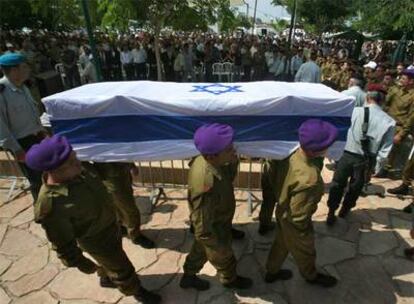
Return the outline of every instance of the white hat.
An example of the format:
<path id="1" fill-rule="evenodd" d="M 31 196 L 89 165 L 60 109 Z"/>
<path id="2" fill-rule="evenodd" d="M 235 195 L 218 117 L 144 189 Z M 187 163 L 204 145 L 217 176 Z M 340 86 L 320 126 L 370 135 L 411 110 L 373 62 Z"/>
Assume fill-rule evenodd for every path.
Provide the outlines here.
<path id="1" fill-rule="evenodd" d="M 367 68 L 372 68 L 370 69 L 375 70 L 377 66 L 377 63 L 373 61 L 371 61 L 369 62 L 362 67 Z"/>
<path id="2" fill-rule="evenodd" d="M 7 49 L 8 48 L 14 47 L 12 46 L 14 45 L 9 42 L 7 42 L 6 45 Z"/>

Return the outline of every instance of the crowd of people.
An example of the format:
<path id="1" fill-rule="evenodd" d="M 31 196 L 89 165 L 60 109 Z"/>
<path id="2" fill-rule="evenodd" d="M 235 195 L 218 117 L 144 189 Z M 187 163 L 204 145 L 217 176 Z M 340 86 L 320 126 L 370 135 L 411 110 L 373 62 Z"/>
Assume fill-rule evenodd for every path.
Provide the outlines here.
<path id="1" fill-rule="evenodd" d="M 398 77 L 398 66 L 391 64 L 393 53 L 397 46 L 397 42 L 385 41 L 365 42 L 359 55 L 354 41 L 341 39 L 310 39 L 293 40 L 293 48 L 289 51 L 286 37 L 255 36 L 247 34 L 240 37 L 202 33 L 192 33 L 188 34 L 164 34 L 160 40 L 160 58 L 162 65 L 162 80 L 169 81 L 214 82 L 218 80 L 213 73 L 213 64 L 227 62 L 232 64 L 232 81 L 293 80 L 301 65 L 309 59 L 313 52 L 315 62 L 321 69 L 320 80 L 329 84 L 340 91 L 347 88 L 347 77 L 354 72 L 362 72 L 363 65 L 369 62 L 376 72 L 368 77 L 380 82 L 385 75 L 394 79 Z M 54 70 L 57 64 L 62 66 L 61 72 L 65 75 L 65 87 L 70 88 L 86 82 L 96 82 L 97 78 L 94 61 L 86 34 L 81 32 L 70 33 L 35 31 L 29 33 L 6 31 L 1 31 L 0 53 L 19 51 L 26 55 L 34 75 L 49 70 Z M 128 80 L 157 80 L 157 65 L 153 35 L 145 32 L 135 35 L 119 35 L 112 37 L 100 33 L 96 34 L 97 51 L 100 60 L 103 80 L 107 81 Z M 406 59 L 412 59 L 414 55 L 414 45 L 408 43 Z M 409 60 L 400 64 L 405 67 L 414 63 Z"/>
<path id="2" fill-rule="evenodd" d="M 82 73 L 93 69 L 94 60 L 84 36 L 33 32 L 29 34 L 2 33 L 0 66 L 4 75 L 0 82 L 0 147 L 12 151 L 31 184 L 31 190 L 35 203 L 35 220 L 41 224 L 63 263 L 86 273 L 98 272 L 101 287 L 117 288 L 126 295 L 131 295 L 144 303 L 160 303 L 161 297 L 143 288 L 132 264 L 122 248 L 121 231 L 136 244 L 146 248 L 157 246 L 140 231 L 140 214 L 133 197 L 131 173 L 137 171 L 133 165 L 122 163 L 80 163 L 72 147 L 63 136 L 48 134 L 41 124 L 38 107 L 25 83 L 30 77 L 30 70 L 40 73 L 60 65 L 64 72 L 68 89 L 97 79 Z M 163 65 L 163 79 L 169 81 L 214 81 L 213 64 L 220 62 L 233 63 L 234 81 L 284 80 L 323 83 L 356 99 L 343 155 L 339 161 L 329 165 L 335 171 L 328 199 L 327 225 L 332 226 L 336 220 L 336 210 L 341 206 L 338 217 L 346 217 L 356 205 L 363 187 L 374 173 L 377 178 L 404 178 L 401 186 L 387 191 L 392 194 L 409 195 L 414 171 L 412 152 L 414 125 L 414 66 L 412 61 L 390 64 L 394 44 L 386 42 L 365 43 L 358 59 L 351 59 L 356 44 L 345 40 L 323 41 L 313 40 L 295 41 L 291 59 L 288 53 L 285 39 L 250 36 L 240 38 L 198 34 L 165 37 L 161 40 L 161 58 Z M 275 239 L 267 260 L 265 282 L 291 279 L 292 272 L 281 267 L 288 253 L 292 254 L 303 277 L 311 284 L 332 287 L 338 283 L 336 279 L 317 270 L 315 265 L 316 255 L 312 225 L 312 217 L 323 194 L 321 172 L 326 152 L 339 135 L 336 126 L 318 119 L 308 119 L 298 129 L 299 149 L 283 160 L 266 160 L 262 181 L 263 201 L 260 217 L 259 234 L 265 234 L 276 228 Z M 234 130 L 230 125 L 211 124 L 202 126 L 194 132 L 194 143 L 200 154 L 190 162 L 188 199 L 194 242 L 184 264 L 184 274 L 180 282 L 181 288 L 194 288 L 200 291 L 209 289 L 209 282 L 196 276 L 207 260 L 217 269 L 219 281 L 227 288 L 248 289 L 253 281 L 237 274 L 237 263 L 231 247 L 232 240 L 243 239 L 244 233 L 232 227 L 235 205 L 233 184 L 238 160 L 233 146 Z M 156 80 L 156 67 L 153 38 L 146 33 L 139 36 L 122 36 L 114 40 L 98 36 L 98 50 L 105 80 Z M 414 247 L 405 250 L 407 258 L 414 260 Z M 403 210 L 414 213 L 412 203 Z M 276 224 L 271 221 L 276 204 Z M 82 252 L 88 252 L 95 261 L 86 258 Z"/>

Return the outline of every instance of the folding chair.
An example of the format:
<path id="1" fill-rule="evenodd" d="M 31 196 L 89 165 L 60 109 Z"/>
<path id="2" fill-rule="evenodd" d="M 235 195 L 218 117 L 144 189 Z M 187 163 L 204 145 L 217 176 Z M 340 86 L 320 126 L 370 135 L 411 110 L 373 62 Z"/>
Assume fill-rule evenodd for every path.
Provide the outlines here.
<path id="1" fill-rule="evenodd" d="M 221 63 L 214 63 L 212 66 L 212 72 L 213 76 L 218 76 L 218 81 L 220 82 L 222 81 L 223 69 L 223 64 Z"/>
<path id="2" fill-rule="evenodd" d="M 233 80 L 233 63 L 229 62 L 225 62 L 224 64 L 223 62 L 223 75 L 227 76 L 227 82 L 232 82 Z"/>

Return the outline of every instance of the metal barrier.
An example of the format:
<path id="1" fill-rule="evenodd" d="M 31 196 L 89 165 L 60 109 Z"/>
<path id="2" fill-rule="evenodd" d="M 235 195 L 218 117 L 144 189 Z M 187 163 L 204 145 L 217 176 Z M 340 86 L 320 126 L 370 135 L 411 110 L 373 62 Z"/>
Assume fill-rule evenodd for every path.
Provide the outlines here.
<path id="1" fill-rule="evenodd" d="M 12 152 L 4 149 L 0 148 L 0 180 L 6 180 L 6 183 L 9 183 L 8 187 L 2 183 L 1 188 L 5 188 L 7 192 L 6 197 L 4 203 L 10 202 L 12 200 L 17 196 L 29 188 L 28 182 L 26 178 L 23 174 L 20 167 L 17 162 Z"/>
<path id="2" fill-rule="evenodd" d="M 166 160 L 168 161 L 146 162 L 136 162 L 139 172 L 139 176 L 133 183 L 134 187 L 151 189 L 151 193 L 150 197 L 152 208 L 155 208 L 161 197 L 168 199 L 164 189 L 187 189 L 187 179 L 189 167 L 189 160 Z M 263 170 L 263 162 L 259 159 L 242 158 L 239 163 L 237 175 L 234 182 L 235 190 L 247 191 L 247 212 L 250 217 L 254 209 L 253 203 L 262 201 L 251 192 L 256 191 L 261 191 L 261 178 Z"/>

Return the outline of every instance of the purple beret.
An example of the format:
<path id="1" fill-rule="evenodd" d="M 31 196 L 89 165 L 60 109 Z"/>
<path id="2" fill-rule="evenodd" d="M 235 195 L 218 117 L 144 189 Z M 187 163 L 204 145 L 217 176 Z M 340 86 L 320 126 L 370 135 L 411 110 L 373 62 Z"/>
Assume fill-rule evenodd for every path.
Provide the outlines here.
<path id="1" fill-rule="evenodd" d="M 41 143 L 32 146 L 29 150 L 26 155 L 25 161 L 28 167 L 34 170 L 39 171 L 50 171 L 56 169 L 62 165 L 69 157 L 72 151 L 72 147 L 69 143 L 65 137 L 58 135 L 54 135 L 54 136 L 43 139 Z"/>
<path id="2" fill-rule="evenodd" d="M 414 69 L 406 69 L 404 70 L 403 70 L 402 74 L 407 76 L 412 79 L 414 79 Z"/>
<path id="3" fill-rule="evenodd" d="M 194 135 L 194 142 L 197 149 L 202 154 L 208 155 L 220 153 L 222 151 L 229 145 L 233 142 L 234 131 L 232 127 L 228 125 L 222 124 L 214 123 L 212 124 L 207 124 L 202 126 L 197 129 Z"/>
<path id="4" fill-rule="evenodd" d="M 330 123 L 323 121 L 319 119 L 310 119 L 301 124 L 299 130 L 299 141 L 301 146 L 305 151 L 316 152 L 322 151 L 326 149 L 333 144 L 336 139 L 338 135 L 338 130 L 335 126 Z"/>

